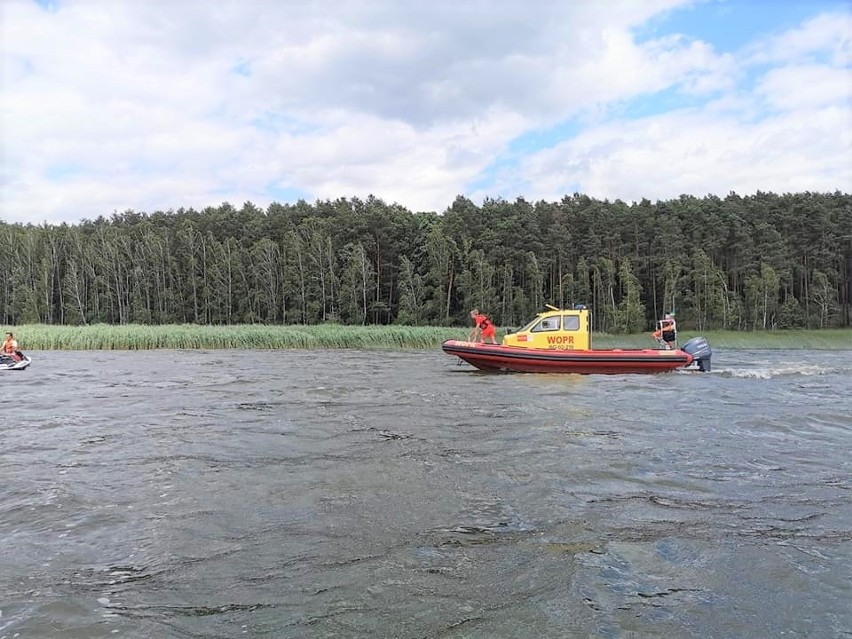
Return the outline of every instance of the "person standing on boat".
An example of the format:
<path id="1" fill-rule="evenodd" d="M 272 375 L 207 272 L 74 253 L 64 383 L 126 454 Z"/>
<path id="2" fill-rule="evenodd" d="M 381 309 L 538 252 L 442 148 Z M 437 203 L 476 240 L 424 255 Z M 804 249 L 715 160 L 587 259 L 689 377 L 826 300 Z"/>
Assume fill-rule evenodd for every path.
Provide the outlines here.
<path id="1" fill-rule="evenodd" d="M 657 329 L 652 335 L 657 341 L 664 345 L 666 349 L 672 349 L 676 348 L 677 336 L 676 322 L 672 314 L 666 313 L 663 319 L 659 320 Z"/>
<path id="2" fill-rule="evenodd" d="M 18 344 L 12 332 L 7 332 L 5 335 L 5 339 L 2 345 L 2 355 L 12 358 L 15 361 L 20 361 L 21 357 L 18 351 Z"/>
<path id="3" fill-rule="evenodd" d="M 474 322 L 474 326 L 469 337 L 469 341 L 481 342 L 484 343 L 485 339 L 489 339 L 491 344 L 497 344 L 496 337 L 496 329 L 494 325 L 486 315 L 480 313 L 478 309 L 474 309 L 469 313 Z"/>

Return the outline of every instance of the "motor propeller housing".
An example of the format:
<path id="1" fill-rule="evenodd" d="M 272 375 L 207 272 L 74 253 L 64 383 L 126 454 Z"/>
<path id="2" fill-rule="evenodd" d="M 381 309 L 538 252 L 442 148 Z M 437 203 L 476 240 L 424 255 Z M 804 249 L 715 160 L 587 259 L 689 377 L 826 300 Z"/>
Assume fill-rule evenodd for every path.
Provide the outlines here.
<path id="1" fill-rule="evenodd" d="M 703 372 L 709 372 L 711 369 L 711 364 L 712 350 L 705 337 L 697 336 L 687 341 L 680 349 L 692 355 L 694 361 L 698 366 L 699 370 Z"/>

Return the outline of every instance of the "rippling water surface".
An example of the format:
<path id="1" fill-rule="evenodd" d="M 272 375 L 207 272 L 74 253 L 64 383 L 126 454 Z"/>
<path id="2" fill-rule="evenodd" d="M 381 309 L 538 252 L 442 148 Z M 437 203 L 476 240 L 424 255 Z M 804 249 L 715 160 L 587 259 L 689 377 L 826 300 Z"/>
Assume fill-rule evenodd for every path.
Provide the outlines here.
<path id="1" fill-rule="evenodd" d="M 0 638 L 195 637 L 537 637 L 852 637 L 852 392 L 852 352 L 717 351 L 712 374 L 681 372 L 662 376 L 484 375 L 436 351 L 162 351 L 154 352 L 35 353 L 29 370 L 0 373 L 4 396 L 0 442 Z"/>

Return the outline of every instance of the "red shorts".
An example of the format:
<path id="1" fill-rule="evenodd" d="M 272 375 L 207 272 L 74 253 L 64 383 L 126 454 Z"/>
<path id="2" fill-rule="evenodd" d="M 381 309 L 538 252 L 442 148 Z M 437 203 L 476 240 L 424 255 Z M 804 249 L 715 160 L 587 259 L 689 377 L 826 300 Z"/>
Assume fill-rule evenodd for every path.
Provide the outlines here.
<path id="1" fill-rule="evenodd" d="M 496 337 L 496 330 L 493 324 L 490 324 L 482 330 L 482 338 L 489 337 Z"/>

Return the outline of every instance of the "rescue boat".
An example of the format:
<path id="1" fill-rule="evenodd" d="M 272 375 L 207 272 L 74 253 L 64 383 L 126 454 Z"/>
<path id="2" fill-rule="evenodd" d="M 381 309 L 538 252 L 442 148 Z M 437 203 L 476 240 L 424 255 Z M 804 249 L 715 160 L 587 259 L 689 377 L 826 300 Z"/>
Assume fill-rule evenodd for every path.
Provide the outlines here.
<path id="1" fill-rule="evenodd" d="M 31 358 L 22 353 L 18 352 L 20 359 L 16 359 L 6 355 L 0 355 L 0 371 L 5 370 L 22 370 L 28 367 L 31 362 Z"/>
<path id="2" fill-rule="evenodd" d="M 590 312 L 583 305 L 567 310 L 547 305 L 548 310 L 539 314 L 524 327 L 505 336 L 500 345 L 454 340 L 446 340 L 442 346 L 445 353 L 458 357 L 482 371 L 499 372 L 602 374 L 662 373 L 684 368 L 692 368 L 706 372 L 710 371 L 712 351 L 704 336 L 692 338 L 679 349 L 593 349 L 591 345 Z"/>

